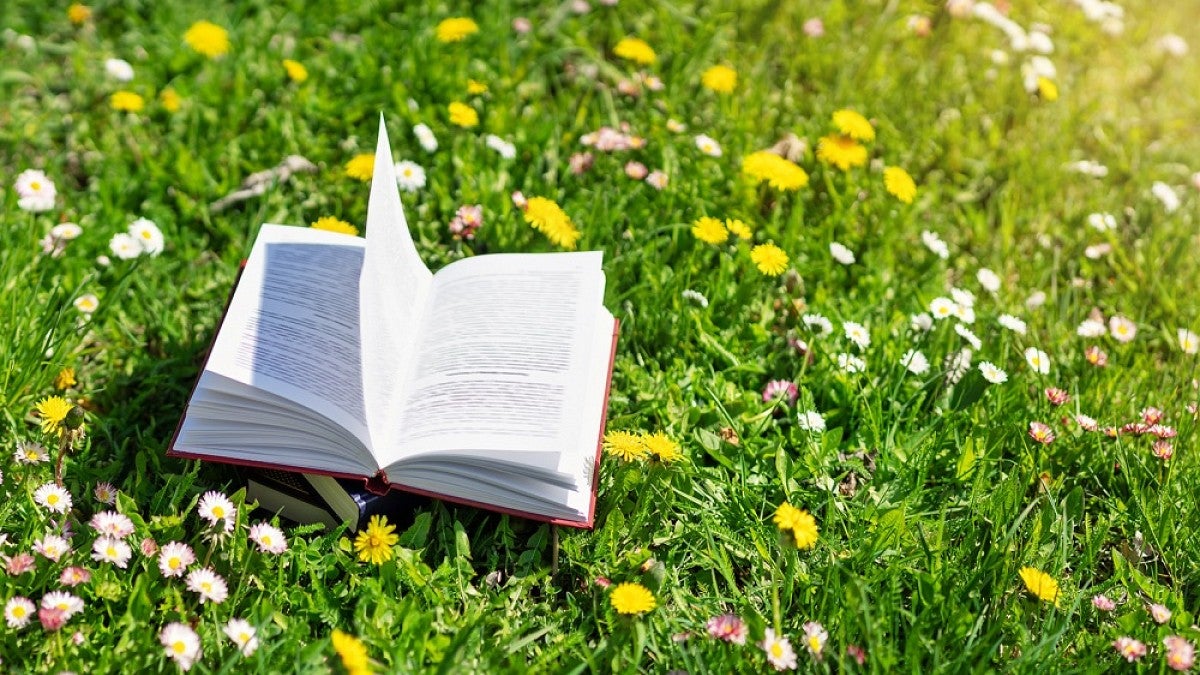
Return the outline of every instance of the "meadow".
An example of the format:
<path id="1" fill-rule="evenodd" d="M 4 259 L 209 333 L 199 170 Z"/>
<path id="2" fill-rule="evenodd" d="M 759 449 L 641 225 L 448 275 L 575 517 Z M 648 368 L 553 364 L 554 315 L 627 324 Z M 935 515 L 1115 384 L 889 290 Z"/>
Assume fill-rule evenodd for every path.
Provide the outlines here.
<path id="1" fill-rule="evenodd" d="M 17 0 L 0 3 L 0 327 L 0 669 L 15 672 L 337 672 L 1077 672 L 1190 670 L 1200 630 L 1200 479 L 1197 468 L 1200 127 L 1197 3 L 1085 0 L 790 2 L 781 0 L 497 2 L 94 2 L 87 6 Z M 574 530 L 432 501 L 362 533 L 293 526 L 251 506 L 229 468 L 164 456 L 239 268 L 262 222 L 362 233 L 379 113 L 386 117 L 412 236 L 430 268 L 480 253 L 603 250 L 607 307 L 622 321 L 593 530 Z"/>

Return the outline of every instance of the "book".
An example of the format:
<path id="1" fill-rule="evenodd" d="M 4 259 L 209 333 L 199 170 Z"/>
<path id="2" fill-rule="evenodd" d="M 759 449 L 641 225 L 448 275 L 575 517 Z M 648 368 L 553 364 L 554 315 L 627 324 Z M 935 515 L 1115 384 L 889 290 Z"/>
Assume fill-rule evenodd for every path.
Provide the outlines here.
<path id="1" fill-rule="evenodd" d="M 473 506 L 586 529 L 593 526 L 599 459 L 619 323 L 603 306 L 604 278 L 601 251 L 480 255 L 457 260 L 433 274 L 422 261 L 406 224 L 385 125 L 381 119 L 364 238 L 309 228 L 262 224 L 168 450 L 172 456 L 354 479 L 376 494 L 397 489 Z"/>
<path id="2" fill-rule="evenodd" d="M 366 489 L 363 481 L 315 474 L 306 474 L 267 469 L 247 469 L 245 473 L 247 502 L 255 501 L 264 510 L 301 524 L 320 524 L 333 529 L 344 522 L 351 531 L 362 529 L 373 515 L 386 515 L 392 522 L 402 526 L 408 514 L 421 505 L 424 498 L 399 491 L 392 491 L 382 496 Z"/>

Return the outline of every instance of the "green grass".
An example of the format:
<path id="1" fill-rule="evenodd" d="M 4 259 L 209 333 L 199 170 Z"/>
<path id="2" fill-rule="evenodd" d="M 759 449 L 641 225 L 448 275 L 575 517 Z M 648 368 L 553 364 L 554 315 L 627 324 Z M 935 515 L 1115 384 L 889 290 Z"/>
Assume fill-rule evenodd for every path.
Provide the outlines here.
<path id="1" fill-rule="evenodd" d="M 768 667 L 758 643 L 768 627 L 792 640 L 802 670 L 1092 672 L 1125 667 L 1110 643 L 1125 634 L 1149 645 L 1139 668 L 1163 671 L 1165 635 L 1200 638 L 1200 547 L 1195 415 L 1197 361 L 1176 343 L 1177 328 L 1197 329 L 1197 165 L 1200 74 L 1193 61 L 1158 54 L 1155 41 L 1174 30 L 1200 48 L 1195 3 L 1126 2 L 1126 33 L 1110 37 L 1071 3 L 1013 2 L 1013 20 L 1051 25 L 1060 99 L 1044 101 L 1023 91 L 1020 53 L 995 66 L 990 51 L 1009 48 L 1002 33 L 978 20 L 951 18 L 938 2 L 625 2 L 576 16 L 568 4 L 324 2 L 96 3 L 86 25 L 71 26 L 63 8 L 18 0 L 0 6 L 4 59 L 0 69 L 0 500 L 4 556 L 26 553 L 57 521 L 31 499 L 53 466 L 15 464 L 16 442 L 47 439 L 31 412 L 64 366 L 75 367 L 80 384 L 65 394 L 89 410 L 88 433 L 67 461 L 65 483 L 74 497 L 72 554 L 17 576 L 0 574 L 0 601 L 55 591 L 67 563 L 90 569 L 92 581 L 72 589 L 87 605 L 58 632 L 0 627 L 2 666 L 20 672 L 173 671 L 157 635 L 171 621 L 195 625 L 205 652 L 196 672 L 340 671 L 329 637 L 336 627 L 363 639 L 376 670 L 395 672 L 762 671 Z M 306 225 L 326 215 L 362 224 L 369 186 L 344 176 L 345 162 L 373 146 L 379 112 L 386 114 L 396 157 L 421 163 L 429 184 L 403 198 L 419 250 L 434 269 L 469 253 L 554 250 L 513 207 L 511 192 L 554 198 L 582 229 L 580 248 L 604 250 L 608 306 L 622 321 L 608 429 L 662 431 L 680 443 L 688 459 L 668 465 L 604 458 L 594 531 L 567 530 L 432 501 L 402 523 L 394 560 L 377 567 L 357 561 L 347 533 L 288 529 L 290 550 L 278 558 L 252 551 L 244 528 L 266 517 L 240 508 L 237 535 L 211 545 L 194 506 L 205 490 L 239 490 L 229 470 L 164 456 L 241 260 L 263 221 Z M 90 559 L 96 482 L 112 481 L 140 539 L 189 542 L 230 584 L 228 601 L 205 604 L 136 550 L 126 570 Z M 965 344 L 946 321 L 921 334 L 909 319 L 955 286 L 975 292 L 980 360 L 1003 367 L 1009 381 L 989 386 L 976 368 L 953 385 L 943 361 Z M 791 194 L 751 185 L 740 172 L 741 158 L 792 133 L 805 141 L 809 186 Z M 837 109 L 854 108 L 874 121 L 873 165 L 842 172 L 816 161 L 814 150 Z M 1178 433 L 1169 463 L 1152 456 L 1148 438 L 1085 432 L 1065 418 L 1084 412 L 1108 427 L 1133 422 L 1145 406 L 1159 406 Z M 225 212 L 207 206 L 291 153 L 319 166 Z M 567 169 L 584 133 L 624 123 L 647 141 L 641 150 L 602 154 L 582 176 Z M 638 70 L 611 50 L 627 34 L 649 41 L 664 88 L 629 98 L 616 88 Z M 167 239 L 162 255 L 121 262 L 107 244 L 138 216 L 155 220 Z M 26 168 L 43 168 L 59 189 L 54 210 L 36 215 L 20 210 L 12 182 Z M 770 518 L 785 500 L 814 514 L 821 536 L 811 550 L 789 548 Z M 705 215 L 749 222 L 755 241 L 711 247 L 692 236 L 691 223 Z M 216 61 L 191 52 L 181 37 L 200 18 L 230 29 L 231 53 Z M 657 608 L 635 619 L 614 612 L 604 582 L 640 582 L 655 593 Z M 1132 343 L 1074 334 L 1093 309 L 1137 322 Z M 454 242 L 445 226 L 461 204 L 482 204 L 485 222 L 475 242 Z M 788 252 L 792 271 L 777 279 L 757 272 L 749 246 L 770 240 Z M 903 205 L 883 190 L 881 165 L 906 167 L 919 185 L 915 204 Z M 1017 575 L 1025 565 L 1047 572 L 1062 586 L 1058 607 L 1032 598 Z M 731 611 L 751 626 L 743 647 L 708 638 L 704 622 Z M 448 16 L 472 16 L 483 30 L 460 44 L 439 44 L 433 29 Z M 258 627 L 259 651 L 243 658 L 219 627 L 236 616 Z M 37 242 L 60 220 L 83 226 L 62 257 L 43 256 Z M 736 67 L 740 80 L 733 96 L 702 90 L 700 73 L 718 62 Z M 761 390 L 773 378 L 797 382 L 801 400 L 791 408 L 762 403 Z M 631 158 L 670 175 L 662 192 L 623 175 Z M 829 630 L 823 661 L 809 655 L 801 642 L 807 620 Z M 457 99 L 480 111 L 480 127 L 450 126 L 445 105 Z M 123 88 L 146 97 L 143 113 L 113 112 L 108 97 Z M 1155 180 L 1175 186 L 1183 205 L 1170 214 L 1149 194 Z M 106 57 L 129 59 L 137 76 L 125 85 L 104 75 Z M 842 336 L 842 320 L 866 324 L 871 347 L 858 351 Z M 799 318 L 811 311 L 833 320 L 834 334 L 814 338 Z M 906 373 L 900 356 L 920 348 L 933 367 L 922 377 Z M 409 129 L 419 121 L 433 127 L 441 148 L 426 154 Z M 488 132 L 515 143 L 519 157 L 506 161 L 483 144 Z M 1022 353 L 1034 346 L 1053 360 L 1048 376 L 1030 371 Z M 1115 213 L 1120 227 L 1102 234 L 1085 225 L 1090 212 Z M 1063 170 L 1081 158 L 1108 166 L 1103 180 Z M 939 233 L 951 250 L 944 262 L 922 245 L 922 230 Z M 867 371 L 848 375 L 833 360 L 840 351 L 863 356 Z M 1042 446 L 1026 434 L 1031 421 L 1050 423 L 1058 439 Z M 801 430 L 796 412 L 822 413 L 827 432 Z M 855 265 L 837 265 L 828 253 L 833 240 L 855 251 Z M 1022 317 L 1030 329 L 1020 336 L 995 323 L 1002 312 Z M 182 110 L 169 114 L 156 98 L 168 86 L 182 96 Z M 993 297 L 974 278 L 984 266 L 1004 282 Z M 101 300 L 90 320 L 70 304 L 86 292 Z M 919 38 L 906 24 L 918 12 L 932 18 L 931 35 Z M 305 64 L 308 81 L 287 82 L 281 59 Z M 799 27 L 809 17 L 822 16 L 826 35 L 808 39 Z M 1109 355 L 1107 368 L 1087 364 L 1083 350 L 1094 343 Z M 701 155 L 694 134 L 716 138 L 724 156 Z M 1166 626 L 1149 619 L 1150 601 L 1173 610 Z M 1072 395 L 1055 409 L 1041 392 L 1054 385 Z M 1091 607 L 1098 592 L 1119 602 L 1111 615 Z M 486 95 L 467 96 L 468 78 L 488 84 Z M 811 360 L 788 345 L 794 336 L 810 343 Z M 528 36 L 511 30 L 517 15 L 533 21 Z M 1104 242 L 1112 253 L 1090 260 L 1084 249 Z M 867 650 L 863 667 L 846 654 L 850 644 Z M 683 298 L 685 288 L 705 294 L 707 308 Z M 1040 309 L 1025 306 L 1034 290 L 1047 294 Z"/>

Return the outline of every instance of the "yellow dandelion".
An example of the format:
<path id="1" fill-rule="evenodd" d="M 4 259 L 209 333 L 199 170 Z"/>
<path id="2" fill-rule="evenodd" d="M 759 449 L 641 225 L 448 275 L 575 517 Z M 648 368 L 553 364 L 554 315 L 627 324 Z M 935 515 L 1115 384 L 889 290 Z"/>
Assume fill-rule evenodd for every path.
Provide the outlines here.
<path id="1" fill-rule="evenodd" d="M 797 508 L 785 501 L 777 509 L 773 517 L 773 521 L 781 531 L 791 535 L 798 549 L 808 549 L 814 546 L 819 536 L 819 530 L 812 515 L 804 510 Z"/>
<path id="2" fill-rule="evenodd" d="M 331 216 L 325 216 L 312 223 L 310 226 L 313 229 L 323 230 L 357 236 L 359 232 L 357 227 L 347 222 Z"/>
<path id="3" fill-rule="evenodd" d="M 167 87 L 160 92 L 159 99 L 160 103 L 164 110 L 170 113 L 176 112 L 181 109 L 182 100 L 178 93 L 172 88 Z"/>
<path id="4" fill-rule="evenodd" d="M 470 128 L 478 125 L 479 121 L 478 114 L 476 110 L 465 104 L 460 102 L 453 102 L 448 105 L 449 119 L 452 124 L 464 128 Z"/>
<path id="5" fill-rule="evenodd" d="M 852 110 L 844 109 L 833 113 L 832 119 L 833 123 L 842 134 L 859 141 L 869 142 L 875 139 L 875 130 L 869 121 L 859 113 Z"/>
<path id="6" fill-rule="evenodd" d="M 40 418 L 40 425 L 43 432 L 52 434 L 61 432 L 63 428 L 63 422 L 74 406 L 61 396 L 50 396 L 36 404 L 35 409 Z"/>
<path id="7" fill-rule="evenodd" d="M 211 59 L 215 59 L 227 53 L 230 48 L 228 33 L 224 28 L 208 21 L 203 20 L 195 23 L 184 33 L 184 41 L 195 51 Z"/>
<path id="8" fill-rule="evenodd" d="M 703 86 L 712 91 L 719 93 L 730 93 L 736 88 L 738 81 L 738 73 L 732 68 L 725 65 L 716 65 L 707 69 L 702 75 L 701 81 Z"/>
<path id="9" fill-rule="evenodd" d="M 627 462 L 644 459 L 650 451 L 642 435 L 624 431 L 609 431 L 604 435 L 603 448 L 604 452 L 615 456 Z"/>
<path id="10" fill-rule="evenodd" d="M 912 177 L 901 167 L 887 167 L 884 171 L 884 181 L 886 190 L 900 201 L 906 204 L 911 204 L 915 197 L 917 189 Z"/>
<path id="11" fill-rule="evenodd" d="M 654 51 L 649 44 L 639 38 L 631 37 L 627 37 L 620 40 L 613 48 L 613 53 L 617 56 L 623 59 L 629 60 L 642 65 L 649 65 L 655 63 L 657 57 Z"/>
<path id="12" fill-rule="evenodd" d="M 65 367 L 57 374 L 54 381 L 54 385 L 56 389 L 63 390 L 69 389 L 77 384 L 76 373 L 73 367 Z"/>
<path id="13" fill-rule="evenodd" d="M 343 667 L 352 675 L 365 675 L 371 673 L 368 654 L 365 644 L 359 639 L 336 628 L 331 635 L 332 646 L 341 659 Z"/>
<path id="14" fill-rule="evenodd" d="M 291 59 L 283 59 L 282 64 L 288 78 L 294 82 L 301 83 L 308 79 L 308 72 L 305 66 L 299 62 Z"/>
<path id="15" fill-rule="evenodd" d="M 72 3 L 67 10 L 67 16 L 69 21 L 77 25 L 85 23 L 92 15 L 92 11 L 90 7 L 79 3 Z"/>
<path id="16" fill-rule="evenodd" d="M 362 153 L 357 155 L 347 162 L 345 166 L 345 174 L 351 178 L 366 182 L 372 178 L 375 161 L 375 157 L 374 153 Z"/>
<path id="17" fill-rule="evenodd" d="M 610 595 L 610 602 L 612 606 L 618 613 L 628 615 L 639 615 L 653 610 L 657 605 L 654 595 L 646 588 L 638 583 L 625 582 L 618 585 L 613 589 Z"/>
<path id="18" fill-rule="evenodd" d="M 746 223 L 739 219 L 727 219 L 725 222 L 726 229 L 732 234 L 741 239 L 750 239 L 752 236 L 752 230 Z"/>
<path id="19" fill-rule="evenodd" d="M 552 200 L 542 197 L 532 197 L 527 200 L 524 215 L 525 220 L 533 227 L 544 234 L 554 244 L 570 249 L 574 249 L 581 234 L 575 227 L 566 213 Z"/>
<path id="20" fill-rule="evenodd" d="M 806 186 L 809 181 L 809 175 L 801 167 L 783 157 L 765 150 L 752 153 L 743 159 L 742 172 L 758 181 L 766 181 L 774 188 L 782 190 L 796 190 Z"/>
<path id="21" fill-rule="evenodd" d="M 1057 607 L 1059 601 L 1060 591 L 1058 582 L 1046 573 L 1031 567 L 1024 567 L 1018 572 L 1028 591 L 1042 601 L 1051 602 Z"/>
<path id="22" fill-rule="evenodd" d="M 770 276 L 778 276 L 786 270 L 789 260 L 788 255 L 780 248 L 771 242 L 753 247 L 751 254 L 751 259 L 761 273 Z"/>
<path id="23" fill-rule="evenodd" d="M 144 100 L 142 96 L 132 92 L 122 90 L 112 94 L 110 98 L 110 104 L 113 109 L 122 112 L 136 113 L 141 112 L 144 108 Z"/>
<path id="24" fill-rule="evenodd" d="M 1056 101 L 1059 95 L 1057 86 L 1054 81 L 1043 76 L 1037 78 L 1037 90 L 1039 95 L 1043 100 L 1051 102 Z"/>
<path id="25" fill-rule="evenodd" d="M 466 17 L 454 17 L 445 19 L 438 24 L 436 28 L 436 37 L 440 42 L 447 43 L 459 42 L 480 31 L 478 25 L 473 19 Z"/>
<path id="26" fill-rule="evenodd" d="M 705 243 L 717 245 L 724 243 L 728 238 L 728 231 L 725 225 L 718 219 L 706 216 L 699 219 L 694 223 L 691 231 L 693 235 Z"/>
<path id="27" fill-rule="evenodd" d="M 669 463 L 683 459 L 684 455 L 679 445 L 669 437 L 661 432 L 656 432 L 642 437 L 643 444 L 650 454 L 660 461 L 665 463 Z"/>
<path id="28" fill-rule="evenodd" d="M 369 562 L 378 565 L 392 558 L 394 553 L 392 547 L 400 538 L 394 533 L 395 525 L 388 524 L 386 517 L 378 515 L 372 516 L 366 529 L 358 533 L 357 537 L 354 542 L 354 548 L 362 562 Z"/>
<path id="29" fill-rule="evenodd" d="M 488 90 L 488 85 L 473 79 L 469 79 L 466 88 L 469 95 L 478 95 L 486 93 Z"/>
<path id="30" fill-rule="evenodd" d="M 820 139 L 817 150 L 817 157 L 820 161 L 837 167 L 844 171 L 866 164 L 868 157 L 867 149 L 848 136 L 840 135 L 829 135 Z"/>

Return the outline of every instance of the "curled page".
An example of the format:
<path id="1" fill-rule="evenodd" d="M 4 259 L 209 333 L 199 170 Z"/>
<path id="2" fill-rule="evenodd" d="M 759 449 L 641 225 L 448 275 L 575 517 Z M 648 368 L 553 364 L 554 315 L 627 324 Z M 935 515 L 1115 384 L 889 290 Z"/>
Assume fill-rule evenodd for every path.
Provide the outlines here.
<path id="1" fill-rule="evenodd" d="M 416 339 L 417 321 L 433 275 L 420 258 L 408 228 L 399 194 L 386 126 L 381 114 L 375 161 L 367 213 L 365 255 L 361 271 L 359 288 L 360 300 L 363 388 L 367 420 L 373 448 L 378 452 L 392 443 L 388 422 L 400 395 L 400 380 Z"/>

